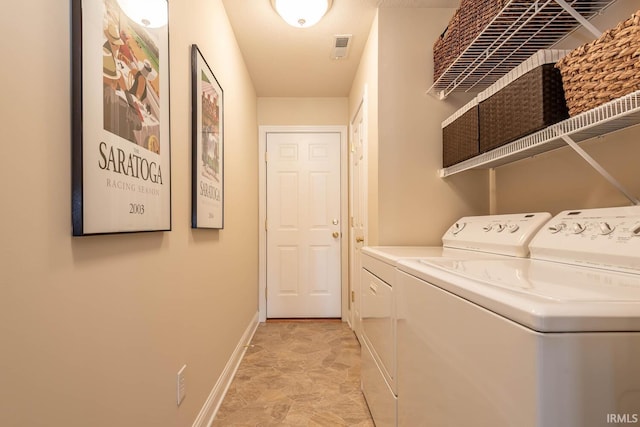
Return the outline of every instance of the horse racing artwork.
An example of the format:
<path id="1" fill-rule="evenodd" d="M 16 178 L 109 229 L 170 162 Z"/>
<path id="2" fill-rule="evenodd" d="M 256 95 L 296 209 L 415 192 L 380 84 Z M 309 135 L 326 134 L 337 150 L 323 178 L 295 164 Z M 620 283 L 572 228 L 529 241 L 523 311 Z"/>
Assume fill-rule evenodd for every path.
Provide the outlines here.
<path id="1" fill-rule="evenodd" d="M 156 0 L 144 2 L 128 0 L 72 0 L 73 22 L 73 53 L 72 76 L 73 98 L 72 185 L 72 229 L 75 236 L 97 234 L 171 230 L 171 183 L 169 105 L 169 44 L 167 0 Z"/>
<path id="2" fill-rule="evenodd" d="M 206 228 L 223 229 L 223 200 L 223 91 L 204 58 L 198 47 L 194 44 L 192 48 L 192 148 L 193 155 L 192 162 L 192 228 Z"/>

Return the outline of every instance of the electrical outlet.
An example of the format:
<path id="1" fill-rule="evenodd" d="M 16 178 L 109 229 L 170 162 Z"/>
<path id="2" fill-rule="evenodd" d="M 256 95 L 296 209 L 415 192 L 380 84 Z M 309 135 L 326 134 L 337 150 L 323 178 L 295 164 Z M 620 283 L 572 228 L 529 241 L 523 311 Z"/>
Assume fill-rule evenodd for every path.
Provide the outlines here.
<path id="1" fill-rule="evenodd" d="M 179 406 L 183 400 L 186 394 L 186 380 L 185 376 L 186 374 L 186 365 L 184 365 L 179 371 L 177 375 L 177 405 Z"/>

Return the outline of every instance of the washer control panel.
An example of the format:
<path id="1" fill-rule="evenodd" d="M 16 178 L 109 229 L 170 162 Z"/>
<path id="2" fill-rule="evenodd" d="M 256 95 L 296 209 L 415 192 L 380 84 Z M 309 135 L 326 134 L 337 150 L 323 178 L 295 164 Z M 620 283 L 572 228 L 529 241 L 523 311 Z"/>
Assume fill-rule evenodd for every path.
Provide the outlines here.
<path id="1" fill-rule="evenodd" d="M 460 219 L 449 228 L 442 238 L 443 246 L 451 248 L 479 251 L 521 257 L 527 257 L 529 252 L 528 245 L 533 237 L 551 217 L 549 213 L 541 212 L 539 213 L 532 213 L 497 215 L 464 217 Z"/>
<path id="2" fill-rule="evenodd" d="M 602 268 L 640 273 L 640 206 L 564 211 L 557 215 L 544 227 L 540 231 L 531 242 L 530 249 L 532 258 L 556 261 Z"/>

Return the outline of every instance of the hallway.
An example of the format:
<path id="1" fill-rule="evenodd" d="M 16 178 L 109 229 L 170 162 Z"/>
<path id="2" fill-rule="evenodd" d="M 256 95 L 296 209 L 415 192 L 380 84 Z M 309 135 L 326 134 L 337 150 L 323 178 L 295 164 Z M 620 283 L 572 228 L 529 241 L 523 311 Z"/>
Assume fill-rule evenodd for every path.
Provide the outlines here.
<path id="1" fill-rule="evenodd" d="M 374 426 L 360 388 L 360 346 L 348 325 L 339 321 L 275 321 L 259 325 L 257 330 L 213 423 L 213 427 L 246 426 Z"/>

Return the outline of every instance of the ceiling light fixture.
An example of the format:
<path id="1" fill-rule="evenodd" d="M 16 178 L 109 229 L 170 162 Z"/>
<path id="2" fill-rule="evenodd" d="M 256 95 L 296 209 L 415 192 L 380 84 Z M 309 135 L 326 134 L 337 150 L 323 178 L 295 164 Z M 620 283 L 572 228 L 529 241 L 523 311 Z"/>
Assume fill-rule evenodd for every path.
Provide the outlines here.
<path id="1" fill-rule="evenodd" d="M 167 0 L 117 0 L 118 4 L 124 13 L 133 21 L 147 28 L 159 28 L 165 26 L 168 20 L 168 4 Z"/>
<path id="2" fill-rule="evenodd" d="M 292 26 L 299 28 L 305 28 L 313 26 L 320 21 L 332 5 L 333 0 L 271 0 L 272 6 L 285 22 Z"/>

